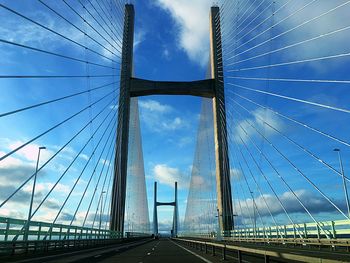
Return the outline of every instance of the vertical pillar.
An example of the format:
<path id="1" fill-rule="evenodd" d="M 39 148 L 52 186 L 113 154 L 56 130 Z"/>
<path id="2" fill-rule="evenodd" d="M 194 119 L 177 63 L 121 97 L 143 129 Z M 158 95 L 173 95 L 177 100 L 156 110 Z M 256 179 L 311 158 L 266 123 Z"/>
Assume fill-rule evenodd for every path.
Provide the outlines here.
<path id="1" fill-rule="evenodd" d="M 157 182 L 155 182 L 154 185 L 154 201 L 153 218 L 153 231 L 156 236 L 158 233 L 158 225 L 157 208 Z"/>
<path id="2" fill-rule="evenodd" d="M 223 70 L 221 39 L 220 12 L 219 7 L 212 7 L 210 15 L 210 54 L 211 76 L 215 81 L 215 96 L 213 99 L 214 127 L 215 149 L 216 171 L 217 197 L 217 204 L 219 211 L 219 226 L 221 231 L 229 231 L 233 229 L 233 216 L 230 177 L 230 169 L 228 153 L 227 135 L 225 102 Z"/>
<path id="3" fill-rule="evenodd" d="M 175 194 L 174 209 L 173 226 L 173 237 L 176 237 L 177 236 L 178 226 L 178 209 L 177 192 L 177 182 L 175 182 Z"/>
<path id="4" fill-rule="evenodd" d="M 128 152 L 129 126 L 130 104 L 130 89 L 133 66 L 133 53 L 134 31 L 134 18 L 135 14 L 133 5 L 125 4 L 124 25 L 121 66 L 120 81 L 120 88 L 119 99 L 118 118 L 117 135 L 115 159 L 114 170 L 114 177 L 112 195 L 110 229 L 116 231 L 123 233 L 124 229 L 125 200 L 126 194 L 126 182 L 127 174 Z"/>

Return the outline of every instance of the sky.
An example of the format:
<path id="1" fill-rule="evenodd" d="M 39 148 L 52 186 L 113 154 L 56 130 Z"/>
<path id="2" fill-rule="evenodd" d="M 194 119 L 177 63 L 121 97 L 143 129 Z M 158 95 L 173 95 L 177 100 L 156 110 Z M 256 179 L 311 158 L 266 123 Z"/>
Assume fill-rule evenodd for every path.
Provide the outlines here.
<path id="1" fill-rule="evenodd" d="M 239 225 L 250 225 L 253 207 L 259 210 L 260 224 L 290 223 L 279 202 L 288 210 L 294 220 L 300 222 L 312 220 L 298 202 L 297 197 L 306 205 L 316 220 L 345 219 L 330 202 L 346 213 L 345 201 L 337 156 L 333 149 L 340 147 L 346 176 L 349 169 L 349 97 L 349 25 L 346 20 L 350 4 L 345 0 L 327 1 L 256 1 L 218 1 L 221 6 L 225 87 L 231 181 L 235 212 Z M 81 207 L 75 214 L 75 223 L 95 222 L 100 212 L 100 199 L 110 194 L 115 134 L 118 76 L 122 18 L 120 1 L 102 1 L 100 7 L 96 1 L 82 1 L 91 13 L 87 13 L 78 1 L 70 5 L 54 2 L 46 2 L 49 7 L 38 1 L 25 2 L 4 0 L 0 3 L 10 9 L 0 8 L 1 35 L 4 40 L 64 55 L 64 58 L 2 42 L 0 44 L 0 75 L 105 75 L 100 77 L 36 79 L 1 78 L 0 114 L 78 92 L 83 94 L 31 109 L 0 117 L 0 157 L 5 155 L 49 128 L 89 105 L 82 113 L 32 142 L 0 162 L 0 202 L 4 200 L 25 180 L 34 173 L 38 147 L 44 145 L 48 148 L 42 152 L 40 164 L 45 164 L 74 134 L 79 135 L 38 173 L 35 203 L 37 206 L 62 173 L 64 175 L 33 220 L 54 221 L 67 195 L 71 195 L 56 221 L 70 223 L 77 206 Z M 142 79 L 184 81 L 197 80 L 206 78 L 209 55 L 209 10 L 214 1 L 200 0 L 135 0 L 134 76 Z M 184 221 L 190 182 L 199 174 L 203 181 L 211 182 L 212 172 L 209 167 L 201 167 L 197 175 L 194 169 L 198 130 L 200 126 L 201 99 L 189 96 L 149 96 L 139 98 L 140 125 L 150 221 L 153 214 L 153 183 L 158 181 L 158 201 L 172 201 L 175 181 L 179 183 L 179 205 L 180 219 Z M 27 184 L 6 204 L 0 208 L 0 215 L 26 219 L 32 184 Z M 171 207 L 159 208 L 160 229 L 169 232 L 173 214 Z M 23 17 L 17 16 L 13 10 L 61 34 L 52 33 Z M 101 214 L 108 214 L 108 197 L 105 201 Z M 207 222 L 216 216 L 211 211 L 206 211 Z M 213 156 L 209 153 L 202 156 L 204 164 Z M 82 194 L 86 197 L 80 206 L 79 201 Z M 85 60 L 100 65 L 86 65 Z M 74 159 L 71 169 L 66 169 Z M 77 58 L 81 61 L 66 58 Z"/>

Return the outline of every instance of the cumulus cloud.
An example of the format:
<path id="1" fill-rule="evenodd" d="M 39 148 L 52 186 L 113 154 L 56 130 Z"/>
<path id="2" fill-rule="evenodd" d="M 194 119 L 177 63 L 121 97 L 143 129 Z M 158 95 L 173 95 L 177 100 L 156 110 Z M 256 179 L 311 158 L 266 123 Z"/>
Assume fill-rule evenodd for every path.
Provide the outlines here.
<path id="1" fill-rule="evenodd" d="M 18 187 L 34 174 L 36 161 L 38 152 L 38 145 L 31 144 L 18 151 L 12 156 L 10 156 L 0 162 L 0 202 L 2 202 L 15 193 L 0 209 L 0 215 L 16 218 L 26 218 L 32 191 L 32 184 L 33 180 L 31 180 L 25 185 L 17 191 Z M 70 186 L 60 183 L 58 183 L 55 187 L 53 194 L 45 201 L 36 215 L 35 214 L 34 220 L 45 219 L 44 221 L 50 220 L 49 214 L 60 208 L 60 197 L 65 197 L 70 190 Z M 54 184 L 50 182 L 43 182 L 42 179 L 47 178 L 47 170 L 43 169 L 38 174 L 38 180 L 35 189 L 34 207 L 37 207 L 44 198 L 50 189 L 53 188 Z M 5 148 L 8 150 L 12 150 L 23 144 L 23 142 L 6 140 Z M 43 161 L 47 160 L 52 154 L 48 149 L 47 151 L 42 151 L 42 157 Z M 69 154 L 74 149 L 67 149 L 66 154 Z M 5 152 L 0 152 L 1 156 L 5 155 Z"/>
<path id="2" fill-rule="evenodd" d="M 178 187 L 181 188 L 187 188 L 189 183 L 185 180 L 186 176 L 186 175 L 177 168 L 169 167 L 168 165 L 164 164 L 158 164 L 154 166 L 153 171 L 155 178 L 159 183 L 174 187 L 175 182 L 178 182 Z"/>
<path id="3" fill-rule="evenodd" d="M 141 109 L 144 109 L 152 112 L 161 113 L 167 113 L 172 111 L 173 109 L 171 106 L 159 103 L 158 101 L 152 100 L 139 100 L 139 105 Z"/>
<path id="4" fill-rule="evenodd" d="M 193 141 L 194 143 L 194 138 L 190 137 L 184 137 L 180 138 L 180 139 L 178 143 L 178 147 L 181 148 L 186 147 L 184 146 L 190 145 Z"/>
<path id="5" fill-rule="evenodd" d="M 170 53 L 169 49 L 166 47 L 164 47 L 162 54 L 163 58 L 167 59 L 168 60 L 169 60 L 171 56 Z"/>
<path id="6" fill-rule="evenodd" d="M 57 16 L 53 15 L 50 10 L 43 5 L 39 6 L 41 7 L 34 10 L 30 10 L 30 14 L 24 14 L 40 24 L 42 24 L 64 36 L 82 45 L 85 45 L 92 50 L 96 51 L 106 57 L 98 57 L 102 60 L 111 59 L 117 60 L 119 58 L 115 55 L 121 52 L 121 48 L 116 41 L 112 39 L 113 34 L 110 36 L 106 36 L 107 42 L 102 46 L 94 41 L 86 41 L 88 36 L 94 39 L 101 39 L 99 32 L 94 31 L 97 24 L 91 17 L 95 17 L 98 16 L 95 9 L 89 8 L 91 16 L 85 18 L 91 26 L 87 26 L 84 20 L 76 16 L 71 19 L 71 21 L 77 28 L 74 27 Z M 13 15 L 5 15 L 0 16 L 0 21 L 3 26 L 0 29 L 0 33 L 6 40 L 42 49 L 47 49 L 48 46 L 50 50 L 60 50 L 67 47 L 66 52 L 76 53 L 85 51 L 79 45 L 73 44 L 65 39 L 39 26 Z M 47 4 L 63 15 L 63 10 L 61 6 L 53 2 Z M 140 33 L 140 38 L 137 34 L 135 43 L 136 47 L 143 39 L 143 34 Z M 13 52 L 12 56 L 16 56 L 18 52 Z M 73 7 L 78 10 L 80 5 Z"/>
<path id="7" fill-rule="evenodd" d="M 342 0 L 326 1 L 293 1 L 287 4 L 283 1 L 277 1 L 274 5 L 275 15 L 271 18 L 271 11 L 273 7 L 268 7 L 269 3 L 261 4 L 260 1 L 249 0 L 251 7 L 249 11 L 250 14 L 244 16 L 246 20 L 242 17 L 238 35 L 235 39 L 237 48 L 240 55 L 240 60 L 249 57 L 266 54 L 260 57 L 267 59 L 271 43 L 276 47 L 272 53 L 274 62 L 276 63 L 322 57 L 332 55 L 348 52 L 349 30 L 347 22 L 348 14 L 350 10 L 350 4 Z M 333 59 L 329 59 L 322 61 L 315 61 L 308 63 L 295 64 L 294 67 L 309 67 L 320 72 L 324 72 L 330 68 L 329 63 L 335 66 L 343 66 L 341 62 L 345 60 Z M 236 14 L 225 12 L 224 23 L 232 23 L 236 18 Z M 260 61 L 253 58 L 251 61 L 255 66 L 266 65 L 266 61 Z M 265 20 L 272 24 L 268 26 L 264 23 L 258 24 Z M 249 20 L 256 19 L 252 24 L 249 24 Z M 234 27 L 229 29 L 231 35 Z M 246 10 L 241 9 L 242 15 Z"/>
<path id="8" fill-rule="evenodd" d="M 180 129 L 187 126 L 187 122 L 182 118 L 178 116 L 174 116 L 175 112 L 175 109 L 168 105 L 159 103 L 158 101 L 152 100 L 139 100 L 140 111 L 141 119 L 146 125 L 149 129 L 156 132 L 173 131 Z"/>
<path id="9" fill-rule="evenodd" d="M 290 16 L 286 23 L 282 23 L 280 26 L 287 30 L 295 27 L 305 21 L 311 20 L 306 23 L 306 22 L 288 35 L 290 39 L 295 38 L 296 34 L 300 38 L 304 38 L 309 39 L 313 37 L 322 35 L 328 32 L 333 32 L 334 30 L 338 30 L 347 26 L 346 19 L 350 10 L 350 4 L 340 0 L 336 0 L 332 1 L 318 1 L 297 12 L 302 6 L 306 6 L 306 4 L 301 2 L 301 3 L 293 5 L 288 5 L 283 9 L 281 11 L 280 17 L 285 17 Z M 310 45 L 299 45 L 298 48 L 301 54 L 306 54 L 310 56 L 316 56 L 348 47 L 346 44 L 349 40 L 349 34 L 342 32 L 342 33 L 320 38 L 315 41 Z"/>
<path id="10" fill-rule="evenodd" d="M 267 137 L 271 137 L 277 133 L 270 127 L 273 127 L 279 131 L 283 130 L 283 123 L 281 119 L 275 114 L 271 111 L 266 109 L 259 108 L 252 113 L 253 117 L 242 120 L 237 124 L 235 126 L 233 130 L 232 128 L 233 136 L 234 140 L 238 143 L 242 143 L 242 139 L 246 143 L 250 139 L 255 136 L 259 136 L 255 130 L 250 126 L 252 125 L 258 130 L 263 133 Z"/>
<path id="11" fill-rule="evenodd" d="M 193 0 L 189 1 L 185 0 L 157 0 L 157 3 L 162 9 L 167 11 L 172 17 L 176 24 L 176 35 L 178 35 L 178 46 L 185 51 L 188 56 L 193 62 L 198 63 L 202 66 L 205 66 L 208 61 L 209 53 L 209 14 L 213 1 L 207 0 Z"/>
<path id="12" fill-rule="evenodd" d="M 136 51 L 137 49 L 140 45 L 146 38 L 146 32 L 143 30 L 136 30 L 134 40 L 134 50 Z"/>
<path id="13" fill-rule="evenodd" d="M 231 182 L 232 184 L 232 181 L 236 181 L 241 179 L 242 178 L 242 174 L 241 170 L 235 168 L 231 168 L 230 170 L 230 174 Z"/>
<path id="14" fill-rule="evenodd" d="M 36 161 L 38 157 L 38 153 L 40 145 L 36 144 L 29 144 L 17 151 L 16 154 L 21 157 L 27 160 L 27 161 L 36 162 Z M 40 151 L 40 161 L 42 162 L 46 162 L 53 154 L 53 152 L 48 149 L 46 149 Z M 11 143 L 8 147 L 10 150 L 14 150 L 23 145 L 25 143 L 22 141 L 16 141 Z M 69 149 L 66 150 L 69 151 Z"/>
<path id="15" fill-rule="evenodd" d="M 334 213 L 335 209 L 327 200 L 305 189 L 300 189 L 295 191 L 295 193 L 298 197 L 305 205 L 311 213 L 316 214 L 325 212 Z M 265 203 L 265 200 L 268 205 L 273 215 L 276 216 L 284 213 L 283 209 L 275 196 L 270 194 L 264 194 L 263 196 L 259 196 L 253 199 L 261 216 L 270 216 L 269 212 Z M 285 192 L 279 196 L 279 198 L 285 207 L 289 214 L 297 213 L 305 213 L 305 209 L 301 206 L 292 192 Z M 253 200 L 249 198 L 245 200 L 240 200 L 240 206 L 236 199 L 236 207 L 242 207 L 242 211 L 237 211 L 240 216 L 247 217 L 251 216 L 253 213 Z"/>

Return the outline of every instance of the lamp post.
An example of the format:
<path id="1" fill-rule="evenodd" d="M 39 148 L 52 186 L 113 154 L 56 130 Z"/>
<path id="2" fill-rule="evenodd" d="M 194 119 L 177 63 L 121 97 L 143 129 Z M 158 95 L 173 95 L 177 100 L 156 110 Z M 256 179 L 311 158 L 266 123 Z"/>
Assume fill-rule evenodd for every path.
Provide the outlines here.
<path id="1" fill-rule="evenodd" d="M 220 219 L 220 213 L 219 208 L 217 208 L 217 212 L 218 224 L 217 239 L 219 241 L 221 241 L 222 240 L 221 235 Z"/>
<path id="2" fill-rule="evenodd" d="M 27 241 L 28 241 L 29 232 L 31 216 L 32 216 L 32 210 L 34 197 L 35 193 L 35 189 L 37 177 L 38 168 L 40 156 L 41 149 L 42 150 L 46 149 L 46 147 L 42 147 L 44 146 L 40 147 L 39 146 L 37 159 L 35 172 L 34 177 L 33 187 L 32 189 L 30 205 L 29 210 L 27 224 L 24 240 Z"/>
<path id="3" fill-rule="evenodd" d="M 134 230 L 134 222 L 135 218 L 134 220 L 135 214 L 135 213 L 132 214 L 131 227 L 131 231 L 133 234 Z"/>
<path id="4" fill-rule="evenodd" d="M 340 149 L 337 149 L 337 148 L 333 150 L 338 153 L 339 162 L 342 176 L 343 185 L 345 197 L 347 208 L 349 218 L 350 216 L 350 210 L 349 199 L 348 195 L 347 186 L 345 178 L 344 169 L 342 160 L 341 153 Z"/>
<path id="5" fill-rule="evenodd" d="M 256 218 L 255 205 L 255 201 L 254 196 L 252 191 L 250 192 L 253 200 L 253 206 L 254 222 L 253 230 L 254 234 L 254 238 L 256 238 Z"/>
<path id="6" fill-rule="evenodd" d="M 220 240 L 221 240 L 221 236 L 220 221 L 220 217 L 223 217 L 224 215 L 220 214 L 218 207 L 217 209 L 217 213 L 216 217 L 218 218 L 218 234 L 217 239 Z M 232 214 L 230 215 L 225 215 L 227 217 L 231 217 L 232 219 L 233 222 L 235 220 L 233 220 L 235 216 L 239 216 L 236 214 Z M 224 236 L 227 236 L 227 232 L 225 230 L 224 232 Z M 229 236 L 231 236 L 231 231 L 229 232 Z M 234 226 L 233 224 L 233 228 L 230 230 L 234 230 Z"/>
<path id="7" fill-rule="evenodd" d="M 101 203 L 100 216 L 99 225 L 99 229 L 101 229 L 102 215 L 102 211 L 103 213 L 102 209 L 103 211 L 103 194 L 107 193 L 105 192 L 107 191 L 103 191 L 101 194 Z"/>

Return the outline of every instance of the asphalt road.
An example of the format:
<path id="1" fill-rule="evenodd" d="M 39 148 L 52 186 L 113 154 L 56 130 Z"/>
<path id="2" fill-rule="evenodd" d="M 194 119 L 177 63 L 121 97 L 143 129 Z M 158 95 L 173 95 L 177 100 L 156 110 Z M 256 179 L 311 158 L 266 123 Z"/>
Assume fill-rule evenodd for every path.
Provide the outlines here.
<path id="1" fill-rule="evenodd" d="M 186 248 L 181 245 L 177 244 L 169 239 L 160 239 L 135 248 L 113 256 L 104 257 L 103 255 L 97 258 L 95 257 L 93 262 L 110 263 L 114 262 L 137 263 L 176 263 L 180 262 L 183 263 L 187 262 L 192 263 L 202 263 L 219 262 L 219 259 L 212 258 L 208 255 L 198 255 L 198 252 L 192 252 Z M 192 254 L 195 253 L 196 255 Z"/>
<path id="2" fill-rule="evenodd" d="M 222 249 L 215 249 L 215 256 L 213 256 L 213 250 L 209 245 L 207 253 L 196 248 L 187 246 L 184 242 L 178 242 L 168 239 L 153 240 L 149 239 L 121 244 L 112 245 L 102 248 L 95 248 L 78 251 L 72 251 L 63 252 L 51 255 L 43 255 L 30 258 L 22 257 L 19 261 L 13 258 L 9 261 L 0 260 L 2 262 L 39 263 L 37 262 L 64 263 L 110 263 L 114 262 L 133 263 L 175 263 L 200 262 L 211 263 L 224 262 L 222 258 Z M 289 253 L 298 254 L 304 254 L 313 255 L 316 259 L 320 256 L 329 260 L 328 262 L 335 262 L 331 259 L 339 260 L 336 262 L 350 262 L 350 253 L 343 252 L 309 251 L 294 249 L 289 249 Z M 258 262 L 264 262 L 264 257 L 251 254 L 244 253 L 243 258 L 243 263 Z M 226 250 L 226 256 L 227 262 L 237 262 L 237 251 L 230 251 Z M 292 261 L 279 258 L 270 258 L 271 262 L 292 262 Z M 274 250 L 281 252 L 287 248 L 274 248 Z"/>
<path id="3" fill-rule="evenodd" d="M 161 239 L 159 240 L 149 240 L 138 242 L 108 246 L 108 248 L 89 249 L 80 251 L 70 252 L 69 251 L 51 255 L 43 255 L 35 257 L 23 258 L 17 260 L 13 258 L 9 261 L 0 259 L 1 263 L 5 262 L 32 263 L 42 263 L 46 262 L 55 263 L 106 263 L 112 262 L 135 263 L 158 263 L 156 262 L 166 263 L 179 262 L 184 263 L 188 262 L 192 263 L 212 263 L 221 262 L 220 257 L 216 258 L 209 255 L 204 255 L 198 251 L 184 247 L 184 246 L 168 239 Z"/>

